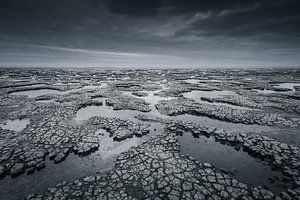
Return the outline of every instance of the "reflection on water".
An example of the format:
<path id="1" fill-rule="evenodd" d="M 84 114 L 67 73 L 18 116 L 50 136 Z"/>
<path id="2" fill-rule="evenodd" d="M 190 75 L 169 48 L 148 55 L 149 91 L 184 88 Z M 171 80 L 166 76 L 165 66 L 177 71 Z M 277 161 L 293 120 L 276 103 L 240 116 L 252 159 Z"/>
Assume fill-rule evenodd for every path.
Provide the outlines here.
<path id="1" fill-rule="evenodd" d="M 202 136 L 197 139 L 188 134 L 185 134 L 178 139 L 181 146 L 181 153 L 190 155 L 198 159 L 202 162 L 208 162 L 213 164 L 218 168 L 223 168 L 233 173 L 232 176 L 241 181 L 249 185 L 265 185 L 272 190 L 282 190 L 282 174 L 276 171 L 272 171 L 270 167 L 262 162 L 255 159 L 250 156 L 245 152 L 241 151 L 237 151 L 232 147 L 215 142 L 213 138 L 208 139 Z M 61 181 L 61 177 L 66 177 L 62 180 L 74 180 L 79 174 L 83 176 L 91 175 L 99 171 L 112 168 L 118 155 L 133 146 L 137 146 L 143 141 L 156 134 L 163 133 L 163 125 L 158 123 L 143 122 L 151 125 L 149 134 L 141 138 L 133 137 L 120 142 L 113 141 L 106 132 L 102 130 L 98 131 L 99 135 L 99 149 L 95 152 L 85 157 L 80 157 L 76 155 L 72 154 L 63 162 L 58 165 L 62 166 L 57 170 L 58 177 L 48 181 L 53 166 L 57 166 L 51 162 L 49 168 L 48 166 L 40 173 L 44 173 L 39 180 L 46 186 L 43 189 L 37 188 L 37 190 L 41 190 Z M 139 122 L 134 116 L 145 113 L 129 110 L 113 110 L 113 108 L 105 104 L 105 98 L 98 97 L 93 100 L 103 101 L 103 106 L 89 106 L 78 110 L 75 119 L 79 124 L 82 120 L 86 120 L 93 116 L 114 117 Z M 234 124 L 211 119 L 205 117 L 201 117 L 189 115 L 183 115 L 171 117 L 160 114 L 155 108 L 155 103 L 158 102 L 157 97 L 149 94 L 150 98 L 148 100 L 156 111 L 148 112 L 155 116 L 178 120 L 191 121 L 202 125 L 225 128 L 232 131 L 234 126 L 238 132 L 246 127 L 247 131 L 253 131 L 254 125 L 250 125 Z M 31 180 L 24 178 L 22 184 Z M 262 130 L 259 125 L 257 129 L 258 132 Z M 271 127 L 265 127 L 271 130 Z M 146 99 L 148 97 L 140 97 Z M 72 165 L 76 165 L 75 169 Z M 11 184 L 15 184 L 12 180 Z M 32 178 L 33 181 L 37 178 Z M 68 168 L 71 170 L 66 170 Z"/>
<path id="2" fill-rule="evenodd" d="M 25 196 L 34 193 L 41 193 L 49 187 L 52 187 L 61 182 L 66 181 L 73 181 L 78 178 L 82 177 L 89 176 L 108 171 L 114 167 L 118 155 L 132 147 L 141 144 L 145 139 L 144 137 L 140 138 L 134 137 L 119 142 L 112 139 L 106 131 L 102 129 L 96 132 L 99 134 L 99 149 L 91 154 L 83 157 L 71 153 L 64 161 L 58 164 L 54 164 L 54 162 L 48 159 L 46 161 L 46 168 L 44 168 L 39 171 L 29 175 L 25 174 L 12 179 L 10 176 L 6 176 L 3 180 L 0 180 L 0 195 L 1 199 L 24 199 Z"/>
<path id="3" fill-rule="evenodd" d="M 209 118 L 205 116 L 198 116 L 187 114 L 175 116 L 169 116 L 161 114 L 155 107 L 159 100 L 164 100 L 167 98 L 155 96 L 155 92 L 147 92 L 149 95 L 146 97 L 137 97 L 140 98 L 145 99 L 146 102 L 150 103 L 150 107 L 151 111 L 147 113 L 142 112 L 138 111 L 128 110 L 113 110 L 113 107 L 105 105 L 105 98 L 100 97 L 93 100 L 97 100 L 102 101 L 103 106 L 90 106 L 80 109 L 77 113 L 75 119 L 79 122 L 83 120 L 86 120 L 93 116 L 114 117 L 137 122 L 139 121 L 133 117 L 139 114 L 153 116 L 162 118 L 167 119 L 183 121 L 189 121 L 200 125 L 214 127 L 223 129 L 232 132 L 252 134 L 258 134 L 267 136 L 275 139 L 279 141 L 291 144 L 298 144 L 300 140 L 299 130 L 296 128 L 289 128 L 289 134 L 286 133 L 287 128 L 283 129 L 279 127 L 275 127 L 258 125 L 253 124 L 249 125 L 245 124 L 233 123 L 223 121 Z M 129 92 L 126 92 L 125 95 L 133 95 Z"/>
<path id="4" fill-rule="evenodd" d="M 185 93 L 183 93 L 183 95 L 184 97 L 192 99 L 196 101 L 197 102 L 204 102 L 202 101 L 201 101 L 201 97 L 214 98 L 223 97 L 221 96 L 228 95 L 238 95 L 235 92 L 227 90 L 224 90 L 220 91 L 193 91 Z"/>
<path id="5" fill-rule="evenodd" d="M 41 103 L 51 103 L 56 101 L 53 100 L 37 100 L 34 102 Z"/>
<path id="6" fill-rule="evenodd" d="M 18 132 L 24 130 L 22 129 L 26 128 L 27 124 L 31 123 L 29 119 L 18 119 L 16 120 L 8 120 L 4 122 L 1 125 L 0 123 L 0 127 L 3 129 L 6 129 Z"/>
<path id="7" fill-rule="evenodd" d="M 223 90 L 221 91 L 193 91 L 185 93 L 183 93 L 183 96 L 187 98 L 192 99 L 196 102 L 199 103 L 212 104 L 217 105 L 230 107 L 238 109 L 252 109 L 250 108 L 224 103 L 214 102 L 213 103 L 206 101 L 201 100 L 202 97 L 211 98 L 219 98 L 223 96 L 230 95 L 237 95 L 235 92 L 227 90 Z"/>
<path id="8" fill-rule="evenodd" d="M 134 110 L 113 110 L 113 107 L 109 106 L 107 106 L 105 102 L 106 98 L 100 97 L 92 99 L 95 100 L 102 101 L 103 106 L 89 106 L 79 109 L 75 117 L 75 120 L 79 121 L 86 120 L 94 116 L 110 117 L 110 118 L 114 117 L 126 120 L 137 121 L 139 121 L 133 117 L 139 114 L 144 114 L 146 113 Z M 160 114 L 155 107 L 156 104 L 161 100 L 168 100 L 173 99 L 173 97 L 169 97 L 169 98 L 157 96 L 155 94 L 162 90 L 157 90 L 155 91 L 141 91 L 148 93 L 148 96 L 144 97 L 137 97 L 131 94 L 131 92 L 124 92 L 124 95 L 133 96 L 136 98 L 144 99 L 146 103 L 148 103 L 151 110 L 151 111 L 146 114 L 148 114 L 153 116 L 162 117 L 166 118 L 167 116 Z"/>
<path id="9" fill-rule="evenodd" d="M 209 79 L 194 79 L 193 78 L 184 80 L 186 83 L 194 84 L 207 83 L 205 82 L 217 83 L 221 83 L 222 81 L 223 80 Z"/>
<path id="10" fill-rule="evenodd" d="M 273 87 L 282 88 L 286 88 L 292 90 L 294 93 L 295 89 L 295 85 L 296 86 L 300 87 L 300 83 L 283 83 L 279 84 L 276 86 Z"/>
<path id="11" fill-rule="evenodd" d="M 252 90 L 257 92 L 260 93 L 268 94 L 277 93 L 276 91 L 267 89 L 260 90 L 256 89 L 252 89 Z"/>
<path id="12" fill-rule="evenodd" d="M 12 95 L 25 95 L 29 97 L 30 98 L 32 98 L 44 95 L 53 94 L 63 94 L 63 92 L 58 90 L 48 89 L 40 89 L 38 90 L 30 90 L 14 92 L 10 93 Z"/>
<path id="13" fill-rule="evenodd" d="M 259 93 L 271 94 L 274 93 L 289 94 L 296 91 L 295 88 L 296 86 L 300 87 L 300 83 L 283 83 L 279 84 L 273 87 L 276 88 L 283 88 L 290 89 L 290 91 L 278 91 L 266 89 L 261 90 L 253 89 L 253 91 L 257 91 Z"/>
<path id="14" fill-rule="evenodd" d="M 103 160 L 110 160 L 111 158 L 116 156 L 134 146 L 137 146 L 140 142 L 140 138 L 135 137 L 131 138 L 118 142 L 114 141 L 112 137 L 109 136 L 109 132 L 108 134 L 105 130 L 100 130 L 96 132 L 99 133 L 99 146 L 100 144 L 99 150 L 95 153 L 92 155 L 95 156 L 99 155 L 102 159 Z"/>
<path id="15" fill-rule="evenodd" d="M 114 117 L 126 120 L 136 121 L 137 119 L 134 118 L 135 114 L 136 115 L 141 113 L 139 111 L 123 110 L 113 110 L 113 107 L 112 107 L 104 105 L 102 106 L 89 106 L 79 109 L 76 114 L 75 119 L 75 120 L 79 122 L 79 121 L 86 120 L 92 117 L 97 116 L 113 118 Z"/>
<path id="16" fill-rule="evenodd" d="M 154 135 L 162 133 L 164 128 L 162 124 L 158 123 L 142 122 L 150 125 L 150 133 L 140 138 L 134 137 L 118 142 L 113 140 L 106 131 L 102 130 L 97 131 L 99 134 L 99 149 L 88 156 L 81 157 L 72 153 L 63 162 L 56 164 L 51 161 L 47 160 L 46 165 L 47 167 L 31 175 L 24 174 L 14 180 L 9 176 L 0 181 L 0 188 L 1 198 L 14 199 L 23 199 L 29 190 L 32 193 L 39 193 L 49 187 L 53 186 L 62 181 L 72 181 L 79 177 L 93 175 L 97 172 L 103 172 L 113 168 L 118 155 L 132 147 L 139 145 L 143 141 Z M 213 164 L 218 168 L 223 168 L 233 173 L 232 176 L 241 181 L 249 185 L 266 185 L 274 192 L 279 193 L 285 185 L 282 181 L 282 174 L 276 171 L 272 171 L 270 167 L 264 163 L 253 158 L 241 150 L 237 151 L 232 147 L 215 142 L 213 138 L 209 138 L 201 137 L 197 139 L 188 134 L 179 137 L 179 143 L 183 154 L 191 155 L 202 162 L 209 162 Z M 78 124 L 94 116 L 112 117 L 139 122 L 134 116 L 141 114 L 148 114 L 153 116 L 182 121 L 190 121 L 202 125 L 216 127 L 235 132 L 272 133 L 271 138 L 277 130 L 281 140 L 285 140 L 282 136 L 283 130 L 265 126 L 237 124 L 230 123 L 199 116 L 188 115 L 170 116 L 163 115 L 156 110 L 155 105 L 161 100 L 168 100 L 174 97 L 167 98 L 154 95 L 161 90 L 155 91 L 141 91 L 149 94 L 145 97 L 134 97 L 143 99 L 148 103 L 151 111 L 147 113 L 129 110 L 113 110 L 113 108 L 105 104 L 105 98 L 97 98 L 93 99 L 104 102 L 102 106 L 89 106 L 79 109 L 74 119 Z M 199 100 L 201 96 L 206 97 L 219 97 L 223 95 L 237 95 L 233 92 L 229 91 L 194 91 L 190 93 L 185 93 L 186 97 L 193 98 Z M 5 125 L 0 125 L 2 127 L 20 127 L 8 121 Z M 95 89 L 100 86 L 88 86 L 75 90 L 88 89 Z M 125 95 L 133 95 L 129 92 L 124 92 Z M 25 92 L 39 92 L 37 90 Z M 24 125 L 19 130 L 25 128 Z M 34 94 L 38 96 L 43 94 Z M 106 87 L 105 83 L 102 87 Z"/>
<path id="17" fill-rule="evenodd" d="M 188 80 L 184 80 L 184 82 L 192 84 L 196 84 L 201 80 L 197 79 L 186 79 Z"/>
<path id="18" fill-rule="evenodd" d="M 298 145 L 300 141 L 300 136 L 298 128 L 287 128 L 267 126 L 253 124 L 247 125 L 249 124 L 232 123 L 224 121 L 212 119 L 204 116 L 198 116 L 186 114 L 182 115 L 179 115 L 175 117 L 171 117 L 177 120 L 184 121 L 188 121 L 201 125 L 211 127 L 219 128 L 231 132 L 239 133 L 254 134 L 264 135 L 282 142 L 290 144 L 296 144 Z M 287 131 L 288 129 L 288 133 L 287 135 Z"/>
<path id="19" fill-rule="evenodd" d="M 67 93 L 65 94 L 69 93 L 76 92 L 84 90 L 89 90 L 102 89 L 107 87 L 109 85 L 106 83 L 101 83 L 101 85 L 89 85 L 81 87 L 81 88 L 69 90 L 63 93 Z"/>
<path id="20" fill-rule="evenodd" d="M 283 179 L 284 177 L 282 173 L 278 171 L 273 171 L 267 163 L 252 157 L 247 153 L 242 150 L 235 150 L 232 146 L 224 145 L 220 143 L 215 141 L 213 137 L 207 138 L 204 136 L 200 136 L 199 138 L 195 138 L 190 134 L 186 133 L 178 137 L 178 141 L 180 145 L 181 151 L 182 154 L 189 155 L 195 158 L 201 162 L 207 162 L 213 164 L 216 168 L 220 169 L 224 169 L 228 171 L 231 176 L 244 183 L 250 186 L 254 186 L 258 185 L 265 186 L 275 193 L 278 193 L 284 190 L 285 187 L 289 186 L 289 184 L 284 182 Z"/>
<path id="21" fill-rule="evenodd" d="M 159 103 L 159 101 L 164 100 L 170 100 L 175 98 L 173 97 L 163 97 L 156 95 L 158 93 L 162 91 L 163 90 L 157 90 L 153 91 L 140 91 L 145 93 L 149 94 L 148 95 L 144 97 L 133 96 L 131 92 L 123 92 L 125 96 L 126 95 L 131 96 L 137 98 L 145 100 L 146 103 L 148 103 L 151 110 L 148 114 L 154 116 L 164 118 L 166 118 L 166 116 L 159 113 L 155 106 L 155 105 Z"/>
<path id="22" fill-rule="evenodd" d="M 28 87 L 23 87 L 27 89 L 23 91 L 19 91 L 10 93 L 12 95 L 25 95 L 29 97 L 29 98 L 33 98 L 44 95 L 56 94 L 61 95 L 70 93 L 75 92 L 77 92 L 83 90 L 87 90 L 102 89 L 107 87 L 108 86 L 107 83 L 103 83 L 100 85 L 89 85 L 81 87 L 82 88 L 68 90 L 66 91 L 61 91 L 53 89 L 36 89 L 32 90 Z"/>

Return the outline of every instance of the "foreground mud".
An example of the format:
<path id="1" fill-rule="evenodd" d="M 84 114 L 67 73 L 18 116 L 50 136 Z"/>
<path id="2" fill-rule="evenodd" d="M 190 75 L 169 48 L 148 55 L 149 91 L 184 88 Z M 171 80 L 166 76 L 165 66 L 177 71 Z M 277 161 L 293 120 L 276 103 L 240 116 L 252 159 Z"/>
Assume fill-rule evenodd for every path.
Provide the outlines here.
<path id="1" fill-rule="evenodd" d="M 161 70 L 102 70 L 86 69 L 82 70 L 42 69 L 1 69 L 0 74 L 0 178 L 0 199 L 157 199 L 300 199 L 300 131 L 300 110 L 300 72 L 296 70 L 285 70 L 283 74 L 280 69 L 264 71 L 250 70 L 239 71 Z M 186 134 L 192 134 L 195 138 L 204 136 L 212 138 L 221 145 L 226 145 L 236 151 L 247 152 L 242 156 L 254 158 L 256 163 L 268 165 L 268 170 L 276 177 L 267 177 L 268 184 L 260 185 L 253 179 L 251 183 L 243 182 L 243 177 L 236 176 L 237 170 L 222 168 L 214 165 L 214 157 L 209 155 L 209 161 L 182 153 L 178 138 Z M 39 183 L 35 184 L 32 178 L 39 174 L 47 178 L 39 179 Z M 21 182 L 32 186 L 23 190 L 18 188 Z M 190 150 L 197 151 L 197 147 Z"/>

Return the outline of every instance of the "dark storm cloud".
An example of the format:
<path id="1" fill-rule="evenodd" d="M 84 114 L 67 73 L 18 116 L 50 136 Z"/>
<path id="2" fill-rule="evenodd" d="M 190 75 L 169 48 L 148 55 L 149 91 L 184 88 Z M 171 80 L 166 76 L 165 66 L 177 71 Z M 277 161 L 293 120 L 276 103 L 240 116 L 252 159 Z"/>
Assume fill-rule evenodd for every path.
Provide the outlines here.
<path id="1" fill-rule="evenodd" d="M 278 40 L 277 36 L 284 37 L 283 40 L 289 39 L 292 37 L 300 38 L 300 3 L 297 1 L 284 0 L 282 1 L 276 1 L 273 3 L 270 1 L 258 2 L 249 7 L 227 10 L 223 10 L 223 12 L 212 14 L 206 19 L 200 19 L 193 22 L 187 28 L 175 33 L 178 35 L 188 35 L 192 34 L 200 36 L 206 36 L 210 37 L 215 36 L 230 36 L 239 38 L 240 37 L 248 37 L 266 36 L 272 39 Z"/>
<path id="2" fill-rule="evenodd" d="M 106 7 L 111 11 L 118 14 L 135 15 L 147 15 L 152 14 L 156 15 L 161 14 L 167 14 L 171 15 L 197 12 L 201 11 L 202 12 L 206 12 L 211 11 L 216 12 L 221 11 L 228 8 L 233 9 L 255 4 L 257 2 L 261 2 L 258 0 L 252 0 L 248 1 L 242 0 L 228 0 L 224 1 L 216 0 L 205 0 L 201 1 L 197 0 L 191 0 L 187 1 L 179 0 L 125 0 L 121 1 L 117 0 L 106 0 L 105 3 Z"/>
<path id="3" fill-rule="evenodd" d="M 174 65 L 216 65 L 223 64 L 234 65 L 265 64 L 269 65 L 282 64 L 298 65 L 300 44 L 299 15 L 300 4 L 298 0 L 279 0 L 275 1 L 267 0 L 193 0 L 187 1 L 177 0 L 27 0 L 0 0 L 0 62 L 7 64 L 12 63 L 20 63 L 38 60 L 50 63 L 61 62 L 65 58 L 64 63 L 69 61 L 81 63 L 118 64 L 122 63 L 143 64 L 156 64 Z"/>

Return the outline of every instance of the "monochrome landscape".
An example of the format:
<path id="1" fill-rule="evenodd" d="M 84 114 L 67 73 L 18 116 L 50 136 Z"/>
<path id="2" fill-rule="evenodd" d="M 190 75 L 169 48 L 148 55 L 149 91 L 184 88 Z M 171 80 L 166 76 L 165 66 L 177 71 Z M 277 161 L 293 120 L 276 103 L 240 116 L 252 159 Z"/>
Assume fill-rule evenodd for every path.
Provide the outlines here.
<path id="1" fill-rule="evenodd" d="M 34 69 L 14 68 L 7 69 L 3 68 L 0 72 L 1 91 L 0 138 L 0 199 L 9 199 L 153 199 L 157 198 L 170 199 L 298 199 L 300 194 L 300 149 L 299 145 L 300 74 L 299 69 L 229 69 L 224 70 L 174 69 L 117 69 L 113 70 L 93 69 L 64 69 L 38 68 Z"/>
<path id="2" fill-rule="evenodd" d="M 91 200 L 246 200 L 300 200 L 300 0 L 90 0 L 0 0 L 0 200 Z"/>

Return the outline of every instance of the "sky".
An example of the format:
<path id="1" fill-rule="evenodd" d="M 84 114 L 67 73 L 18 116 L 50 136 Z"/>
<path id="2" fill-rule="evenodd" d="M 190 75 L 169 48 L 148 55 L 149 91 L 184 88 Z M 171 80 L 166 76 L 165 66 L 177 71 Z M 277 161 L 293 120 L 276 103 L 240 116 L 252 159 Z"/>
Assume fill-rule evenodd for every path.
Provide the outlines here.
<path id="1" fill-rule="evenodd" d="M 300 66 L 300 0 L 295 0 L 0 0 L 0 66 L 69 67 L 197 67 L 203 67 L 292 66 Z"/>

